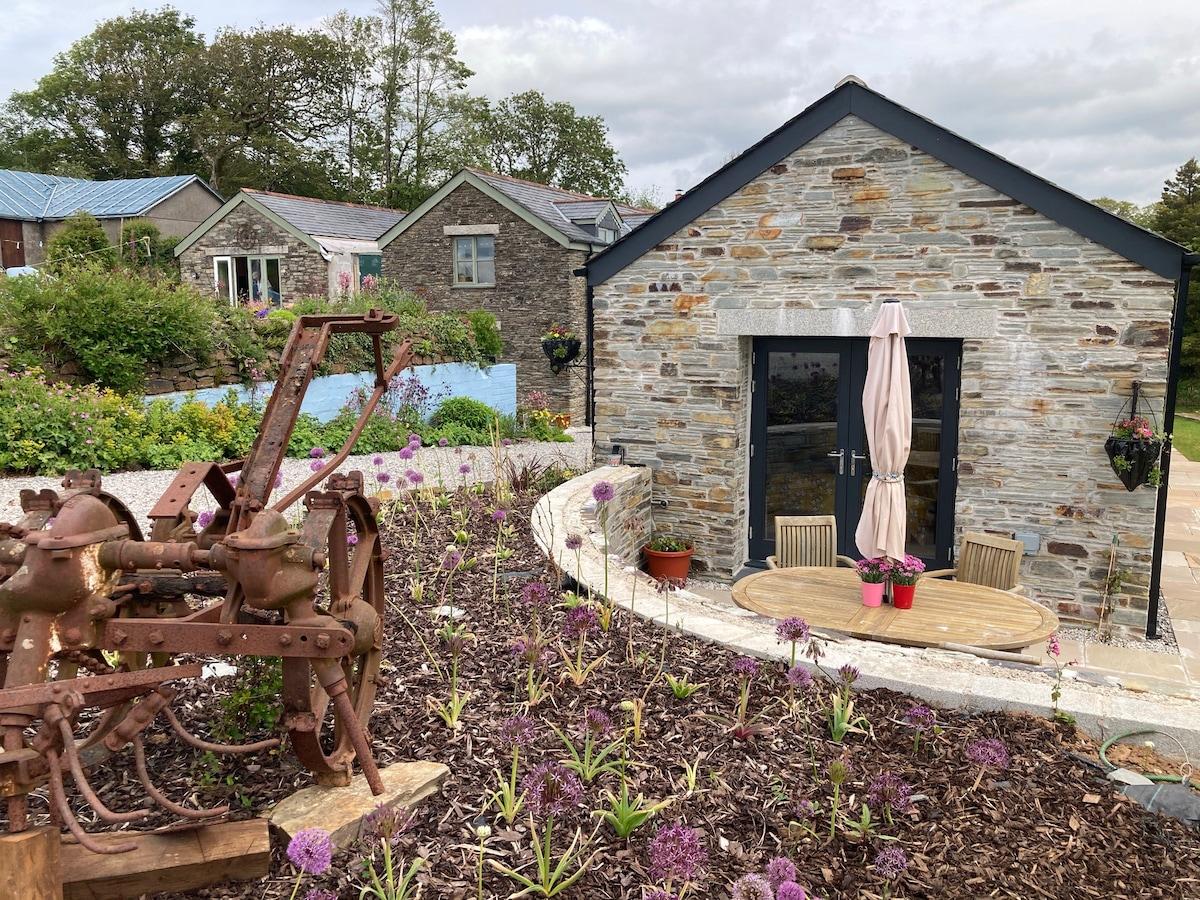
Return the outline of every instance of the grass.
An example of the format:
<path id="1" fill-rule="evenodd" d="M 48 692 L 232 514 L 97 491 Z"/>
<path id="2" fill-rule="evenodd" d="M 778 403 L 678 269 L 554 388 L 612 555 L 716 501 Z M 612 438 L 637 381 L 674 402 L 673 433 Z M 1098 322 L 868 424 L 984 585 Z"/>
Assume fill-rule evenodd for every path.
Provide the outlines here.
<path id="1" fill-rule="evenodd" d="M 1190 461 L 1200 460 L 1200 421 L 1178 417 L 1174 421 L 1173 436 L 1173 448 Z"/>

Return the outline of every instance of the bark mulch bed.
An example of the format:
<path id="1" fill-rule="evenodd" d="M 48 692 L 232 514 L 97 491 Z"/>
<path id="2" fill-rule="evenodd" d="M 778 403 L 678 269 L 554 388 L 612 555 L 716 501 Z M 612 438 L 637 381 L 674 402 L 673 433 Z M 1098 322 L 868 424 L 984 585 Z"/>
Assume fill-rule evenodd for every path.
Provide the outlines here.
<path id="1" fill-rule="evenodd" d="M 493 600 L 497 534 L 491 495 L 465 491 L 446 497 L 436 512 L 427 498 L 417 521 L 399 504 L 387 525 L 389 609 L 386 659 L 372 727 L 378 764 L 421 758 L 446 763 L 452 772 L 441 795 L 428 800 L 394 844 L 397 857 L 426 859 L 417 876 L 425 898 L 478 898 L 481 823 L 491 828 L 483 844 L 482 897 L 507 898 L 521 887 L 489 863 L 532 873 L 534 857 L 527 811 L 508 824 L 487 801 L 512 762 L 502 725 L 518 713 L 533 719 L 534 735 L 519 751 L 519 779 L 543 764 L 572 759 L 556 728 L 582 752 L 585 713 L 599 709 L 615 723 L 606 745 L 631 724 L 630 705 L 642 704 L 639 741 L 628 740 L 629 794 L 669 805 L 623 840 L 593 815 L 621 785 L 617 772 L 604 772 L 582 787 L 582 799 L 555 818 L 553 850 L 560 854 L 577 827 L 588 841 L 588 871 L 560 897 L 597 899 L 636 898 L 665 883 L 650 854 L 657 828 L 679 823 L 695 830 L 708 860 L 687 883 L 686 897 L 722 899 L 741 875 L 762 872 L 773 857 L 788 856 L 809 896 L 832 898 L 933 898 L 1200 897 L 1200 837 L 1176 821 L 1148 812 L 1115 792 L 1096 761 L 1096 744 L 1071 728 L 1028 715 L 934 710 L 937 728 L 917 732 L 905 719 L 917 702 L 893 691 L 850 689 L 860 729 L 833 741 L 826 714 L 844 676 L 815 667 L 800 644 L 796 659 L 816 676 L 811 686 L 790 690 L 785 663 L 762 661 L 752 678 L 734 672 L 753 668 L 725 648 L 662 630 L 616 609 L 609 630 L 586 635 L 583 661 L 602 660 L 580 687 L 572 682 L 557 641 L 573 656 L 578 641 L 561 636 L 568 616 L 555 572 L 529 536 L 533 492 L 516 496 L 507 510 L 499 584 Z M 253 815 L 310 780 L 286 754 L 213 762 L 188 755 L 172 743 L 154 759 L 155 776 L 174 797 L 195 793 L 207 806 L 227 797 Z M 469 695 L 456 729 L 430 711 L 427 699 L 449 700 L 450 647 L 439 634 L 447 619 L 430 613 L 452 602 L 465 635 L 458 659 L 458 687 Z M 192 892 L 179 897 L 289 897 L 296 872 L 277 846 L 269 880 Z M 359 854 L 342 854 L 323 877 L 305 878 L 299 896 L 314 887 L 351 899 L 364 883 Z M 860 827 L 873 781 L 888 774 L 912 787 L 912 797 L 887 814 L 875 803 L 866 835 Z M 533 637 L 535 618 L 546 647 L 537 672 L 546 696 L 528 705 L 528 666 L 513 643 Z M 187 707 L 197 731 L 216 703 L 237 679 L 223 679 L 196 686 Z M 985 738 L 1001 742 L 1011 762 L 982 770 L 966 750 Z M 873 863 L 889 847 L 903 850 L 907 871 L 885 880 Z M 760 732 L 739 738 L 732 727 L 744 684 L 748 684 L 747 720 Z M 444 559 L 457 531 L 467 566 L 447 578 Z M 676 698 L 666 676 L 700 686 L 689 698 Z M 848 773 L 835 798 L 830 766 Z M 533 603 L 537 582 L 548 588 L 549 603 Z"/>

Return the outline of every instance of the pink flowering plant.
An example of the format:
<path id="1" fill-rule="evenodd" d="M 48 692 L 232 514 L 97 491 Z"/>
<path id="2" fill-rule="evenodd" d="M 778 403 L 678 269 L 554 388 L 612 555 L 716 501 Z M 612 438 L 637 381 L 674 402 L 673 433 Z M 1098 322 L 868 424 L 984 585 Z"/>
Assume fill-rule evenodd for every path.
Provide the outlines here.
<path id="1" fill-rule="evenodd" d="M 855 566 L 855 570 L 861 581 L 865 583 L 885 583 L 892 567 L 887 557 L 876 557 L 859 560 Z"/>
<path id="2" fill-rule="evenodd" d="M 919 558 L 912 555 L 906 555 L 902 561 L 892 562 L 888 568 L 888 577 L 893 584 L 900 585 L 915 585 L 925 570 L 925 563 Z"/>

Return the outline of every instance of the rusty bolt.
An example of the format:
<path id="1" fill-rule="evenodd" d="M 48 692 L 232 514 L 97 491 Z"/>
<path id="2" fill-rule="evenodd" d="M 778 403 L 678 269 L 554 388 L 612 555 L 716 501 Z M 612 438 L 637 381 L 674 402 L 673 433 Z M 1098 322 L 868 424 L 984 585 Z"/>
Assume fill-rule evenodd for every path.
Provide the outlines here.
<path id="1" fill-rule="evenodd" d="M 122 644 L 128 639 L 128 634 L 122 630 L 118 629 L 112 633 L 113 642 L 118 645 Z"/>
<path id="2" fill-rule="evenodd" d="M 285 633 L 279 636 L 278 642 L 282 646 L 289 646 L 292 642 L 292 638 L 289 634 Z"/>
<path id="3" fill-rule="evenodd" d="M 157 645 L 162 644 L 165 638 L 162 632 L 157 630 L 149 633 L 147 637 L 150 643 Z"/>
<path id="4" fill-rule="evenodd" d="M 316 645 L 318 649 L 323 650 L 327 649 L 330 644 L 330 635 L 323 633 L 317 636 L 316 641 Z"/>
<path id="5" fill-rule="evenodd" d="M 312 558 L 312 562 L 314 570 L 319 570 L 324 568 L 327 561 L 326 553 L 318 551 L 313 553 Z"/>
<path id="6" fill-rule="evenodd" d="M 75 644 L 81 641 L 83 636 L 81 630 L 78 628 L 68 628 L 63 632 L 62 636 L 67 644 Z"/>
<path id="7" fill-rule="evenodd" d="M 217 633 L 217 642 L 222 646 L 227 646 L 232 642 L 233 636 L 231 631 L 223 629 Z"/>

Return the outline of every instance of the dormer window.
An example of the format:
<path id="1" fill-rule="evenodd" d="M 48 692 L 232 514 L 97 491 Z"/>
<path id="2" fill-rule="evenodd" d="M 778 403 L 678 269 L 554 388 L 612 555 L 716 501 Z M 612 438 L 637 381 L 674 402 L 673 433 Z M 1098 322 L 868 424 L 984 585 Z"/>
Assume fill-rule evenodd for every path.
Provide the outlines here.
<path id="1" fill-rule="evenodd" d="M 611 228 L 601 226 L 597 228 L 599 240 L 605 243 L 612 243 L 616 238 L 616 231 Z"/>

